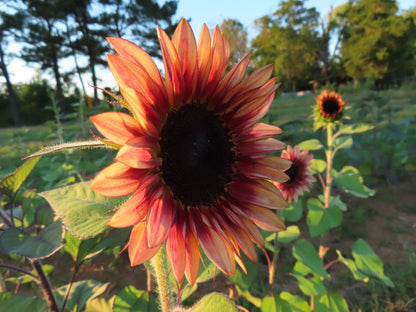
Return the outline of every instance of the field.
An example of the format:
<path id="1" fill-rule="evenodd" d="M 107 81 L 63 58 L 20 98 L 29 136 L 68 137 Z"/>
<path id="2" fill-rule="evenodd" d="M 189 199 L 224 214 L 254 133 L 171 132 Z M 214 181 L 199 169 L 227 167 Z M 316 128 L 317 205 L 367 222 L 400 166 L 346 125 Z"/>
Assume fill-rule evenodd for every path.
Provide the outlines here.
<path id="1" fill-rule="evenodd" d="M 416 88 L 409 85 L 399 89 L 379 91 L 347 88 L 339 90 L 346 104 L 349 122 L 370 124 L 374 129 L 354 135 L 354 143 L 352 148 L 339 151 L 336 165 L 339 169 L 346 164 L 351 164 L 359 169 L 366 185 L 377 192 L 372 198 L 363 199 L 341 194 L 349 209 L 343 213 L 343 225 L 330 231 L 327 238 L 331 246 L 350 252 L 349 247 L 358 238 L 363 238 L 383 261 L 385 273 L 395 284 L 394 288 L 385 286 L 380 280 L 372 279 L 366 283 L 353 280 L 347 268 L 337 264 L 329 270 L 331 281 L 326 284 L 327 288 L 344 296 L 351 311 L 416 311 L 416 192 Z M 115 154 L 112 150 L 72 150 L 43 156 L 19 192 L 19 196 L 32 190 L 38 193 L 62 186 L 86 180 L 110 163 Z M 23 163 L 22 158 L 46 146 L 64 141 L 72 141 L 90 138 L 91 122 L 69 121 L 60 125 L 50 122 L 45 125 L 30 127 L 0 129 L 0 178 L 12 172 Z M 118 293 L 127 285 L 132 285 L 139 289 L 147 289 L 146 271 L 142 265 L 131 269 L 126 252 L 119 255 L 121 246 L 107 250 L 92 260 L 86 260 L 77 272 L 76 281 L 90 279 L 110 284 L 103 296 L 107 298 Z M 315 94 L 306 94 L 301 96 L 283 96 L 276 99 L 264 121 L 278 126 L 285 132 L 277 138 L 290 145 L 295 145 L 305 140 L 316 138 L 323 140 L 324 135 L 313 131 L 312 108 L 315 104 Z M 57 287 L 68 283 L 74 270 L 71 266 L 73 261 L 67 252 L 62 249 L 43 261 L 54 268 L 49 276 L 53 285 Z M 294 264 L 290 254 L 291 244 L 281 247 L 274 288 L 277 292 L 283 290 L 293 293 L 299 292 L 296 281 L 288 272 L 288 267 Z M 15 272 L 2 269 L 0 275 L 2 291 L 16 292 L 20 294 L 42 296 L 35 283 L 22 283 Z M 223 274 L 219 274 L 214 281 L 200 284 L 198 289 L 188 300 L 192 301 L 203 295 L 205 291 L 214 289 L 228 295 L 231 283 Z M 263 297 L 267 292 L 267 267 L 265 259 L 261 256 L 261 264 L 257 278 L 251 287 L 251 294 L 256 297 Z M 0 254 L 0 263 L 27 266 L 27 262 L 17 256 Z M 44 209 L 44 218 L 53 218 L 51 208 L 39 197 L 35 197 L 39 204 L 38 209 Z M 261 311 L 241 296 L 237 302 L 251 311 Z M 306 221 L 303 217 L 297 224 L 301 230 L 301 237 L 308 238 Z M 104 104 L 88 112 L 92 115 L 109 108 Z M 320 183 L 315 183 L 311 191 L 312 196 L 320 192 Z M 318 151 L 315 157 L 323 158 Z"/>

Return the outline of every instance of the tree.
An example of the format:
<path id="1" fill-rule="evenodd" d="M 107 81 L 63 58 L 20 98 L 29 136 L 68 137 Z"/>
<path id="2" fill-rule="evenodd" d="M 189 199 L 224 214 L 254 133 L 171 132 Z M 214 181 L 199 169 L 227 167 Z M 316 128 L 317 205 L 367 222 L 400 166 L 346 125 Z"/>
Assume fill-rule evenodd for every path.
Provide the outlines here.
<path id="1" fill-rule="evenodd" d="M 348 75 L 354 78 L 356 82 L 360 79 L 370 77 L 376 79 L 380 79 L 395 71 L 393 64 L 397 62 L 397 56 L 403 57 L 402 45 L 406 38 L 405 37 L 408 26 L 404 19 L 397 15 L 398 7 L 396 1 L 392 0 L 355 0 L 349 2 L 345 11 L 339 16 L 345 21 L 345 25 L 342 30 L 342 45 L 340 50 L 345 69 Z"/>
<path id="2" fill-rule="evenodd" d="M 9 107 L 14 126 L 21 126 L 20 107 L 20 103 L 10 79 L 10 76 L 7 68 L 6 55 L 7 45 L 11 40 L 14 35 L 16 30 L 22 29 L 23 20 L 23 16 L 20 12 L 16 12 L 11 14 L 4 12 L 0 12 L 0 67 L 3 77 L 5 78 L 8 95 L 7 100 Z"/>
<path id="3" fill-rule="evenodd" d="M 248 50 L 247 45 L 247 32 L 244 28 L 243 24 L 237 20 L 233 19 L 225 19 L 220 26 L 221 31 L 225 34 L 229 42 L 230 48 L 230 59 L 228 67 L 230 68 L 234 67 L 242 57 L 246 54 Z"/>
<path id="4" fill-rule="evenodd" d="M 281 2 L 278 10 L 271 16 L 265 16 L 257 20 L 256 23 L 260 30 L 259 35 L 251 42 L 255 52 L 254 52 L 258 65 L 265 65 L 271 63 L 275 64 L 274 73 L 280 82 L 282 82 L 286 89 L 308 88 L 310 80 L 318 69 L 317 60 L 320 54 L 319 37 L 317 30 L 319 15 L 315 8 L 308 9 L 304 7 L 303 1 L 297 0 L 288 0 Z"/>

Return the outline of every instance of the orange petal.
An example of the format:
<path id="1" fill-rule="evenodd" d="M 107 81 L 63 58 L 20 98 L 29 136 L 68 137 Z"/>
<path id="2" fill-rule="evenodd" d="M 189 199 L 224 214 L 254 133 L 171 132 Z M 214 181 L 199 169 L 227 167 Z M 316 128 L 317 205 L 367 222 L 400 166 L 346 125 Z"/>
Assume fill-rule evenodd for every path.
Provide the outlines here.
<path id="1" fill-rule="evenodd" d="M 142 177 L 147 174 L 147 170 L 134 169 L 117 162 L 115 162 L 102 170 L 96 175 L 91 184 L 90 188 L 100 194 L 105 196 L 114 197 L 124 196 L 133 193 L 138 187 L 141 181 Z"/>
<path id="2" fill-rule="evenodd" d="M 239 153 L 243 156 L 250 156 L 264 154 L 277 151 L 284 149 L 286 145 L 280 141 L 271 138 L 267 138 L 265 139 L 261 139 L 253 141 L 239 143 L 238 145 L 238 149 Z"/>
<path id="3" fill-rule="evenodd" d="M 196 92 L 197 92 L 196 96 L 200 96 L 200 94 L 203 90 L 205 86 L 209 76 L 211 70 L 212 64 L 212 59 L 211 40 L 210 33 L 206 24 L 203 24 L 199 37 L 197 50 L 198 56 L 197 60 L 198 62 L 198 74 L 197 87 Z"/>
<path id="4" fill-rule="evenodd" d="M 131 42 L 127 40 L 117 37 L 108 37 L 107 40 L 113 47 L 117 54 L 125 58 L 129 61 L 141 66 L 159 86 L 163 86 L 163 80 L 159 70 L 157 66 L 150 55 L 143 50 L 142 48 Z"/>
<path id="5" fill-rule="evenodd" d="M 168 259 L 171 265 L 172 270 L 176 280 L 180 284 L 182 281 L 184 276 L 186 264 L 186 251 L 184 237 L 183 214 L 178 215 L 178 211 L 176 219 L 171 228 L 167 239 L 166 246 L 166 250 Z"/>
<path id="6" fill-rule="evenodd" d="M 175 31 L 172 38 L 172 42 L 177 52 L 182 71 L 182 74 L 184 78 L 184 100 L 185 102 L 192 97 L 196 87 L 197 75 L 197 46 L 194 34 L 188 22 L 184 19 L 182 19 Z"/>
<path id="7" fill-rule="evenodd" d="M 165 71 L 165 77 L 169 77 L 171 82 L 173 91 L 175 95 L 177 101 L 182 102 L 182 93 L 184 86 L 184 81 L 182 73 L 179 59 L 178 54 L 173 44 L 166 33 L 161 29 L 157 26 L 157 32 L 159 40 L 163 58 Z"/>
<path id="8" fill-rule="evenodd" d="M 159 150 L 158 143 L 155 139 L 148 137 L 137 137 L 128 141 L 119 151 L 115 159 L 120 162 L 128 166 L 139 169 L 149 169 L 161 166 L 162 160 L 156 157 L 156 153 L 155 150 Z"/>
<path id="9" fill-rule="evenodd" d="M 148 240 L 146 228 L 146 222 L 142 222 L 135 225 L 132 230 L 130 235 L 129 244 L 129 249 L 128 249 L 131 266 L 139 265 L 149 260 L 156 254 L 159 249 L 161 245 L 157 246 L 153 248 L 149 248 L 147 242 Z"/>
<path id="10" fill-rule="evenodd" d="M 283 198 L 279 190 L 271 183 L 266 181 L 250 179 L 245 180 L 247 181 L 237 181 L 230 183 L 229 188 L 229 193 L 233 199 L 241 203 L 247 203 L 271 209 L 278 209 L 287 208 L 288 206 L 287 202 Z"/>
<path id="11" fill-rule="evenodd" d="M 186 263 L 185 274 L 187 279 L 192 286 L 195 282 L 198 276 L 200 264 L 200 254 L 197 240 L 196 240 L 195 236 L 187 226 L 186 230 L 185 241 L 185 249 Z"/>
<path id="12" fill-rule="evenodd" d="M 151 206 L 148 212 L 147 219 L 147 225 L 148 243 L 149 247 L 154 247 L 161 244 L 167 239 L 169 232 L 174 220 L 175 214 L 175 209 L 174 205 L 173 196 L 169 189 L 165 189 L 160 197 L 156 198 L 152 201 Z"/>
<path id="13" fill-rule="evenodd" d="M 124 145 L 126 141 L 138 136 L 143 136 L 143 132 L 138 122 L 132 117 L 124 113 L 116 112 L 108 112 L 89 117 L 94 125 L 102 135 L 111 141 L 119 145 Z"/>

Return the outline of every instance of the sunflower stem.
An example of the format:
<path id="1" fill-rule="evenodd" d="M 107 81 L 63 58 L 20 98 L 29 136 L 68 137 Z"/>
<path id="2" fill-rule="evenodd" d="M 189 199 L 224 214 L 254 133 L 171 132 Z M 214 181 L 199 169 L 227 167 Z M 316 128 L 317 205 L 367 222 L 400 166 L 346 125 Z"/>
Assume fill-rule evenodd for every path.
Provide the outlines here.
<path id="1" fill-rule="evenodd" d="M 334 154 L 333 151 L 333 133 L 332 124 L 328 124 L 327 127 L 327 150 L 325 151 L 326 157 L 326 175 L 324 191 L 324 196 L 325 200 L 324 204 L 324 208 L 327 209 L 330 207 L 330 201 L 332 181 L 332 177 L 330 173 L 330 172 L 332 168 L 332 163 Z M 325 247 L 327 238 L 327 233 L 324 233 L 321 237 L 320 242 L 321 240 L 320 246 L 321 244 L 320 248 Z"/>
<path id="2" fill-rule="evenodd" d="M 152 264 L 154 268 L 156 280 L 158 288 L 159 298 L 161 306 L 163 312 L 172 312 L 174 304 L 169 277 L 169 268 L 168 264 L 165 249 L 163 245 L 152 259 Z"/>
<path id="3" fill-rule="evenodd" d="M 269 295 L 272 296 L 273 296 L 273 287 L 277 263 L 280 249 L 278 243 L 278 237 L 276 233 L 276 236 L 274 240 L 274 250 L 272 259 L 271 264 L 269 268 Z"/>

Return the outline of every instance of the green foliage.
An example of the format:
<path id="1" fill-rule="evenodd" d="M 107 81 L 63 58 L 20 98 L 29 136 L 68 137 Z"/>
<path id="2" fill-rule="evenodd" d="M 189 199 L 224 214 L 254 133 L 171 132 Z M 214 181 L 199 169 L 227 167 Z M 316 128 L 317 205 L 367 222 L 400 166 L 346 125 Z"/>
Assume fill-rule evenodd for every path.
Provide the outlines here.
<path id="1" fill-rule="evenodd" d="M 296 312 L 310 312 L 312 311 L 309 306 L 307 302 L 303 299 L 297 296 L 292 295 L 288 292 L 282 292 L 279 298 L 267 297 L 263 298 L 261 308 L 261 312 L 289 312 L 287 311 Z"/>
<path id="2" fill-rule="evenodd" d="M 146 291 L 138 290 L 133 286 L 126 286 L 122 291 L 118 293 L 114 300 L 113 305 L 113 312 L 131 312 L 154 311 L 160 311 L 159 306 L 156 299 L 154 295 Z"/>
<path id="3" fill-rule="evenodd" d="M 299 239 L 301 240 L 296 241 L 293 247 L 293 254 L 296 259 L 303 264 L 312 270 L 312 272 L 317 274 L 322 277 L 327 278 L 329 277 L 325 269 L 322 261 L 313 245 L 304 239 Z"/>
<path id="4" fill-rule="evenodd" d="M 331 174 L 337 186 L 338 186 L 343 190 L 355 196 L 365 198 L 375 195 L 375 191 L 370 189 L 363 184 L 363 179 L 360 175 L 359 170 L 351 166 L 345 166 L 339 173 L 334 169 L 331 170 Z"/>
<path id="5" fill-rule="evenodd" d="M 326 209 L 323 204 L 317 199 L 313 198 L 308 200 L 307 205 L 308 209 L 307 222 L 310 232 L 311 237 L 315 237 L 324 233 L 328 231 L 333 228 L 337 227 L 341 224 L 342 220 L 342 213 L 338 206 L 332 206 Z"/>
<path id="6" fill-rule="evenodd" d="M 292 272 L 294 277 L 296 278 L 299 284 L 299 287 L 304 294 L 308 296 L 325 295 L 327 291 L 323 283 L 323 278 L 318 275 L 312 271 L 309 267 L 300 262 L 296 262 L 296 263 Z"/>
<path id="7" fill-rule="evenodd" d="M 123 202 L 121 198 L 108 198 L 98 194 L 89 188 L 90 182 L 83 182 L 76 184 L 38 194 L 46 199 L 69 231 L 76 236 L 84 239 L 98 235 L 108 228 L 106 224 L 110 216 L 108 213 Z"/>
<path id="8" fill-rule="evenodd" d="M 242 290 L 244 291 L 248 291 L 254 280 L 255 280 L 258 273 L 259 267 L 258 263 L 254 263 L 249 260 L 245 255 L 246 254 L 242 254 L 242 259 L 247 271 L 247 273 L 243 272 L 239 266 L 238 269 L 237 267 L 235 276 L 229 276 L 229 279 Z"/>
<path id="9" fill-rule="evenodd" d="M 332 293 L 327 293 L 327 294 L 315 297 L 314 299 L 315 307 L 316 311 L 329 312 L 348 312 L 350 311 L 346 302 L 345 298 L 340 295 Z"/>
<path id="10" fill-rule="evenodd" d="M 225 295 L 213 292 L 208 295 L 204 297 L 194 306 L 189 310 L 192 312 L 237 312 L 238 310 L 233 302 Z"/>
<path id="11" fill-rule="evenodd" d="M 14 312 L 33 312 L 35 311 L 40 312 L 44 312 L 48 311 L 48 307 L 47 302 L 39 298 L 19 295 L 4 292 L 0 294 L 0 306 L 1 311 Z"/>

